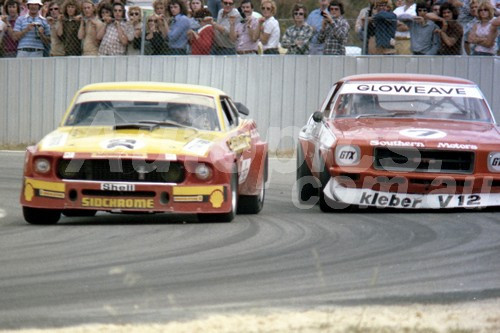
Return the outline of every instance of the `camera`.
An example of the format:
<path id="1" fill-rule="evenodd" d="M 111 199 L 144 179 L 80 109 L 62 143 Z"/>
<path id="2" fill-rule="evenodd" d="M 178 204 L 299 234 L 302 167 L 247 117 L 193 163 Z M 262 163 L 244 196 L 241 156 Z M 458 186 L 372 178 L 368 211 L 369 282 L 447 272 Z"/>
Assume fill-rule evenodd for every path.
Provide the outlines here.
<path id="1" fill-rule="evenodd" d="M 42 26 L 42 24 L 38 22 L 32 22 L 33 26 L 37 28 L 41 26 Z"/>
<path id="2" fill-rule="evenodd" d="M 241 21 L 239 22 L 244 23 L 246 18 L 246 14 L 244 12 L 241 7 L 238 7 L 237 9 L 241 17 Z"/>
<path id="3" fill-rule="evenodd" d="M 326 12 L 324 11 L 322 11 L 321 14 L 322 17 L 327 18 L 328 16 Z"/>

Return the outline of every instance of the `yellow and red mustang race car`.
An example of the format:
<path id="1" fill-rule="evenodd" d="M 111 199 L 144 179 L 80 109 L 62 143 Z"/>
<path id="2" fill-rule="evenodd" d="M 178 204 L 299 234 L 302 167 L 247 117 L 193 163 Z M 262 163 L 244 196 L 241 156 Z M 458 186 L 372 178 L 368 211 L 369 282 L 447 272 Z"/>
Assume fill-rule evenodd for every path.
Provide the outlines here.
<path id="1" fill-rule="evenodd" d="M 500 206 L 500 129 L 482 93 L 473 82 L 459 78 L 425 75 L 397 74 L 373 74 L 345 77 L 332 87 L 319 112 L 314 113 L 300 132 L 297 150 L 297 185 L 299 202 L 311 204 L 319 203 L 321 210 L 328 211 L 350 207 L 383 207 L 418 209 L 465 208 Z"/>
<path id="2" fill-rule="evenodd" d="M 263 208 L 268 164 L 267 143 L 261 140 L 254 120 L 240 118 L 250 112 L 243 104 L 233 102 L 224 92 L 213 88 L 191 85 L 142 82 L 115 82 L 89 85 L 78 91 L 62 120 L 60 127 L 45 137 L 35 146 L 27 147 L 21 202 L 25 221 L 34 224 L 56 224 L 61 216 L 93 216 L 97 212 L 178 213 L 197 214 L 200 220 L 230 222 L 237 213 L 256 214 Z"/>

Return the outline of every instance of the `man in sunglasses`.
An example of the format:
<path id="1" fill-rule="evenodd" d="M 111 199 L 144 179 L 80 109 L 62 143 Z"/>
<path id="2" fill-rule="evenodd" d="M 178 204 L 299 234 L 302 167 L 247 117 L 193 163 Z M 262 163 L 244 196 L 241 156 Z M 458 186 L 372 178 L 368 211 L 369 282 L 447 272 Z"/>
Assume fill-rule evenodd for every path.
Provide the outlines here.
<path id="1" fill-rule="evenodd" d="M 342 2 L 334 0 L 329 3 L 328 11 L 325 10 L 322 14 L 324 19 L 323 20 L 322 27 L 318 36 L 318 42 L 325 43 L 323 53 L 325 55 L 346 55 L 345 45 L 347 41 L 350 27 L 347 21 L 343 16 L 344 12 L 344 7 Z"/>
<path id="2" fill-rule="evenodd" d="M 307 16 L 307 10 L 305 6 L 301 3 L 297 3 L 294 7 L 292 12 L 294 23 L 295 24 L 287 29 L 281 41 L 281 47 L 288 49 L 286 54 L 309 54 L 309 42 L 313 35 L 313 28 L 304 22 Z"/>
<path id="3" fill-rule="evenodd" d="M 214 41 L 211 53 L 213 55 L 236 55 L 236 41 L 237 37 L 235 28 L 236 28 L 237 19 L 242 18 L 234 5 L 234 0 L 222 0 L 223 8 L 218 13 L 216 23 L 213 23 L 214 33 Z"/>

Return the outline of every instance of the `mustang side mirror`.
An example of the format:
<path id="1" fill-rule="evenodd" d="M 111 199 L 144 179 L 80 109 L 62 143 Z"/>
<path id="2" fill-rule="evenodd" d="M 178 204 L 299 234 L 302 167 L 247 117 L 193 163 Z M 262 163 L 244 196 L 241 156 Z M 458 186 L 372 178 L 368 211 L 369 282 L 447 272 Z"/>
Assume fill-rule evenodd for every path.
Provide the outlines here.
<path id="1" fill-rule="evenodd" d="M 239 113 L 248 116 L 249 114 L 249 110 L 246 106 L 239 102 L 235 102 L 234 104 L 236 107 Z"/>
<path id="2" fill-rule="evenodd" d="M 320 123 L 323 119 L 323 113 L 319 111 L 318 111 L 314 112 L 314 113 L 312 117 L 315 122 Z"/>

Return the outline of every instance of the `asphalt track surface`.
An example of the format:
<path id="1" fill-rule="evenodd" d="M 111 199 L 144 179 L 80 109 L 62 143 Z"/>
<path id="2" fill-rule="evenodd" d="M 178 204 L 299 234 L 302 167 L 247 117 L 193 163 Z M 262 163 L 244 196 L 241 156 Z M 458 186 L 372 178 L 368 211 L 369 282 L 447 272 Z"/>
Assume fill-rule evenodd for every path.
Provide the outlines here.
<path id="1" fill-rule="evenodd" d="M 500 298 L 500 214 L 495 210 L 477 211 L 464 210 L 408 212 L 376 210 L 329 214 L 321 213 L 318 207 L 299 207 L 292 201 L 295 161 L 271 159 L 271 171 L 264 210 L 258 215 L 238 215 L 231 224 L 199 223 L 195 217 L 164 215 L 122 215 L 100 214 L 93 218 L 63 218 L 56 226 L 35 226 L 24 223 L 19 203 L 23 158 L 22 153 L 0 151 L 0 329 L 60 327 L 94 323 L 126 324 L 159 323 L 174 320 L 185 320 L 216 313 L 263 311 L 267 309 L 306 309 L 331 306 L 370 305 L 396 305 L 416 303 L 448 304 Z"/>

